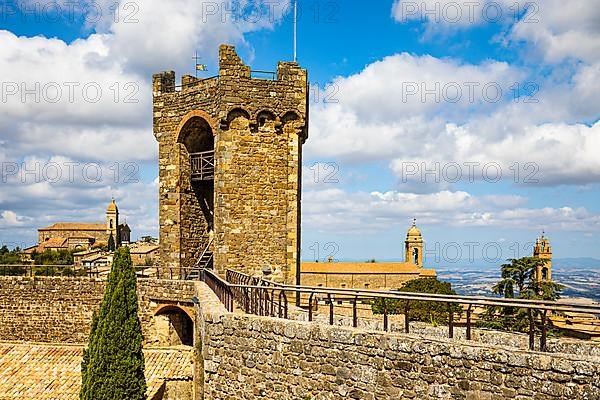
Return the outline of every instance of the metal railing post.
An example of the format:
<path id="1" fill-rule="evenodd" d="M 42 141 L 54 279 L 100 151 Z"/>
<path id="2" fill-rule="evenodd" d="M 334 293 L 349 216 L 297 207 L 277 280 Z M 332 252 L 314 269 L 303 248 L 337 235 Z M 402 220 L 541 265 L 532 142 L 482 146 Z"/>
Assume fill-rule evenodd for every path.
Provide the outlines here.
<path id="1" fill-rule="evenodd" d="M 466 336 L 467 340 L 472 340 L 471 327 L 471 326 L 472 304 L 469 304 L 467 311 L 466 330 Z"/>
<path id="2" fill-rule="evenodd" d="M 449 338 L 453 338 L 454 336 L 454 330 L 453 319 L 454 319 L 452 303 L 448 303 L 448 311 L 449 331 Z"/>
<path id="3" fill-rule="evenodd" d="M 529 348 L 532 352 L 535 348 L 535 326 L 533 314 L 531 308 L 528 309 L 529 329 Z"/>
<path id="4" fill-rule="evenodd" d="M 313 319 L 313 311 L 312 304 L 313 300 L 314 292 L 312 292 L 309 297 L 308 308 L 308 320 L 310 323 Z"/>
<path id="5" fill-rule="evenodd" d="M 410 329 L 409 320 L 409 302 L 410 301 L 406 300 L 404 311 L 404 327 L 405 333 L 409 333 Z"/>
<path id="6" fill-rule="evenodd" d="M 383 307 L 384 315 L 384 323 L 383 321 L 384 327 L 384 331 L 388 331 L 388 313 L 386 299 L 384 298 L 382 298 Z"/>
<path id="7" fill-rule="evenodd" d="M 353 327 L 355 327 L 355 329 L 358 325 L 357 308 L 357 297 L 356 295 L 353 301 L 352 300 L 353 308 Z"/>
<path id="8" fill-rule="evenodd" d="M 334 308 L 333 299 L 331 295 L 332 294 L 328 294 L 329 306 L 329 324 L 332 325 L 334 324 L 334 317 L 333 319 L 334 312 Z"/>
<path id="9" fill-rule="evenodd" d="M 540 351 L 545 352 L 547 351 L 547 310 L 544 310 L 541 317 L 541 329 L 542 329 L 540 341 Z"/>

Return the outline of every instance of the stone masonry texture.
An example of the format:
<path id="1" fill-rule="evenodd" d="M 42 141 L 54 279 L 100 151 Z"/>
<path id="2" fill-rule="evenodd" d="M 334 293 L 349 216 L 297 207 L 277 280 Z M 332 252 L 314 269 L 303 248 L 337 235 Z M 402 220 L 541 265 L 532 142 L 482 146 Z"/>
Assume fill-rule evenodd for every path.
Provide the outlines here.
<path id="1" fill-rule="evenodd" d="M 154 134 L 159 144 L 159 193 L 161 262 L 163 276 L 181 276 L 183 268 L 192 267 L 209 242 L 211 229 L 214 236 L 212 247 L 215 271 L 223 275 L 229 267 L 254 275 L 269 267 L 274 273 L 272 279 L 293 283 L 299 260 L 300 198 L 302 145 L 307 138 L 308 114 L 307 72 L 294 63 L 280 61 L 274 79 L 256 79 L 251 76 L 250 67 L 244 65 L 232 46 L 222 45 L 219 51 L 219 77 L 201 80 L 187 75 L 182 77 L 180 90 L 176 88 L 174 72 L 164 72 L 153 76 Z M 208 182 L 191 182 L 189 154 L 213 149 L 215 153 L 215 180 Z"/>
<path id="2" fill-rule="evenodd" d="M 498 346 L 479 345 L 459 341 L 425 338 L 415 335 L 395 334 L 319 324 L 262 317 L 227 312 L 213 297 L 208 286 L 198 288 L 202 292 L 198 321 L 198 335 L 202 337 L 202 361 L 204 365 L 204 399 L 390 399 L 516 399 L 520 400 L 541 399 L 600 399 L 600 359 L 596 357 L 536 353 Z"/>
<path id="3" fill-rule="evenodd" d="M 41 278 L 21 277 L 0 277 L 0 340 L 7 341 L 47 342 L 56 343 L 87 343 L 93 312 L 98 309 L 105 289 L 105 280 L 84 278 L 46 277 Z M 174 306 L 185 309 L 192 306 L 191 298 L 195 295 L 194 283 L 186 281 L 149 280 L 138 280 L 139 313 L 146 345 L 152 344 L 156 339 L 153 317 L 161 307 Z"/>
<path id="4" fill-rule="evenodd" d="M 280 319 L 227 312 L 211 289 L 203 283 L 149 279 L 138 280 L 140 315 L 147 346 L 153 343 L 152 318 L 163 307 L 177 306 L 189 312 L 194 322 L 194 392 L 197 399 L 405 399 L 540 399 L 571 399 L 600 400 L 600 357 L 588 351 L 579 352 L 571 348 L 569 352 L 552 354 L 526 351 L 517 348 L 409 334 L 391 333 L 312 322 Z M 104 289 L 104 281 L 87 278 L 46 277 L 42 278 L 4 277 L 0 279 L 0 340 L 9 341 L 85 343 L 89 331 L 91 315 L 98 306 Z M 190 299 L 195 296 L 199 299 L 199 305 L 193 306 Z"/>

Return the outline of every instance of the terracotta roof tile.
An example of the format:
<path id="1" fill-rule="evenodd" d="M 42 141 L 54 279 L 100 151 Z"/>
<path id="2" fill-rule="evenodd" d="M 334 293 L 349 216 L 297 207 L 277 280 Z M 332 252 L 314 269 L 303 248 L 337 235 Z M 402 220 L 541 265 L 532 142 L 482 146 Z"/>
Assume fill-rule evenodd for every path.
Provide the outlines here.
<path id="1" fill-rule="evenodd" d="M 44 251 L 45 248 L 66 248 L 68 247 L 66 243 L 68 239 L 64 238 L 56 237 L 55 238 L 51 238 L 41 243 L 38 247 L 38 251 Z"/>
<path id="2" fill-rule="evenodd" d="M 157 250 L 161 247 L 157 245 L 141 245 L 143 246 L 131 247 L 130 249 L 130 253 L 133 254 L 146 254 Z"/>
<path id="3" fill-rule="evenodd" d="M 78 230 L 83 231 L 87 230 L 92 231 L 101 231 L 99 230 L 106 231 L 106 225 L 102 223 L 91 223 L 69 222 L 60 222 L 52 225 L 48 227 L 38 229 L 38 231 L 44 231 L 67 230 Z"/>
<path id="4" fill-rule="evenodd" d="M 83 346 L 78 346 L 0 342 L 0 400 L 7 400 L 51 400 L 78 400 L 81 381 L 80 371 L 83 351 Z M 179 348 L 151 349 L 144 349 L 146 372 L 148 398 L 154 396 L 165 380 L 192 380 L 192 371 L 191 350 L 188 346 Z"/>
<path id="5" fill-rule="evenodd" d="M 379 263 L 357 262 L 323 262 L 319 263 L 313 262 L 301 262 L 301 272 L 324 272 L 347 273 L 370 273 L 374 274 L 381 273 L 395 273 L 418 274 L 426 276 L 437 276 L 434 270 L 421 268 L 412 263 L 406 262 L 383 262 Z"/>

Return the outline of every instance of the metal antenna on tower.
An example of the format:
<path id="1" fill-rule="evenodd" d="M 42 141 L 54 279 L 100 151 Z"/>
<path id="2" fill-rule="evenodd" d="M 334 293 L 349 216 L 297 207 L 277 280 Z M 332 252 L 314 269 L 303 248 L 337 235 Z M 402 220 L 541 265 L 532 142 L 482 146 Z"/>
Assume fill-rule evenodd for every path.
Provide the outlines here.
<path id="1" fill-rule="evenodd" d="M 297 62 L 297 0 L 294 0 L 294 62 Z"/>

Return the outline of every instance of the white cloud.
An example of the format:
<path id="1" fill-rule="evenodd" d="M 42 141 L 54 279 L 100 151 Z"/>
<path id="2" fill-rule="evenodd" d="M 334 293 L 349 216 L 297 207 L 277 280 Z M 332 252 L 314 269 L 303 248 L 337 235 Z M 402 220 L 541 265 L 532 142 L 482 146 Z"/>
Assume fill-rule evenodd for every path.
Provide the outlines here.
<path id="1" fill-rule="evenodd" d="M 463 191 L 443 191 L 426 194 L 420 194 L 391 191 L 383 193 L 350 192 L 340 189 L 309 190 L 303 194 L 303 223 L 308 231 L 344 233 L 374 233 L 387 231 L 389 227 L 397 225 L 399 221 L 409 221 L 415 216 L 422 224 L 434 224 L 443 226 L 505 228 L 538 230 L 596 232 L 600 232 L 600 214 L 594 213 L 582 208 L 560 207 L 530 208 L 526 207 L 527 199 L 514 195 L 476 196 Z"/>
<path id="2" fill-rule="evenodd" d="M 497 103 L 511 98 L 510 86 L 524 78 L 524 73 L 504 62 L 486 61 L 478 65 L 463 63 L 454 59 L 440 59 L 428 55 L 418 56 L 404 53 L 386 57 L 369 65 L 361 73 L 335 79 L 331 84 L 337 88 L 336 96 L 342 106 L 353 110 L 358 119 L 369 122 L 374 121 L 387 122 L 417 114 L 462 116 L 465 112 L 480 111 L 492 108 Z"/>
<path id="3" fill-rule="evenodd" d="M 553 83 L 554 77 L 545 78 L 534 97 L 505 98 L 495 103 L 456 103 L 436 100 L 434 96 L 405 98 L 402 83 L 413 81 L 433 89 L 437 81 L 442 88 L 449 82 L 478 82 L 481 88 L 486 82 L 499 82 L 510 92 L 509 87 L 527 74 L 504 63 L 486 61 L 480 65 L 464 64 L 451 59 L 440 59 L 399 54 L 371 64 L 358 74 L 333 80 L 338 89 L 337 103 L 318 104 L 311 111 L 311 136 L 306 145 L 306 154 L 323 159 L 338 159 L 345 163 L 389 160 L 391 168 L 403 184 L 418 183 L 432 184 L 431 177 L 421 179 L 426 170 L 439 169 L 441 176 L 429 190 L 450 188 L 442 170 L 450 163 L 459 163 L 463 181 L 471 176 L 466 163 L 478 163 L 475 180 L 495 177 L 482 170 L 487 164 L 499 164 L 503 178 L 518 183 L 536 183 L 542 185 L 567 184 L 583 184 L 600 182 L 600 162 L 596 156 L 600 145 L 600 123 L 589 124 L 585 121 L 598 121 L 598 112 L 594 105 L 600 103 L 600 66 L 581 65 L 570 82 Z M 418 173 L 405 180 L 405 166 L 415 163 L 419 165 Z M 510 169 L 518 163 L 519 174 Z M 414 185 L 405 189 L 418 192 Z"/>
<path id="4" fill-rule="evenodd" d="M 528 44 L 526 54 L 530 56 L 534 54 L 547 62 L 555 63 L 568 59 L 580 60 L 589 63 L 598 62 L 600 58 L 600 10 L 597 5 L 587 0 L 571 0 L 567 3 L 560 0 L 546 0 L 531 2 L 517 2 L 510 0 L 457 1 L 452 0 L 395 0 L 392 6 L 392 16 L 399 24 L 413 21 L 422 22 L 425 28 L 423 38 L 428 40 L 439 34 L 448 35 L 458 30 L 464 30 L 486 24 L 500 24 L 503 30 L 498 38 L 506 45 L 524 42 Z"/>
<path id="5" fill-rule="evenodd" d="M 124 182 L 131 170 L 127 162 L 133 163 L 134 169 L 143 169 L 145 161 L 155 163 L 158 145 L 152 134 L 151 74 L 169 69 L 187 72 L 193 69 L 192 56 L 196 50 L 207 64 L 215 64 L 219 43 L 228 42 L 252 53 L 244 35 L 249 32 L 271 28 L 280 22 L 289 5 L 288 0 L 278 2 L 237 0 L 222 2 L 190 0 L 145 0 L 133 2 L 115 2 L 111 0 L 81 1 L 76 8 L 74 15 L 67 15 L 71 2 L 26 1 L 15 4 L 26 19 L 55 17 L 56 3 L 66 12 L 56 21 L 73 27 L 83 18 L 87 24 L 82 31 L 90 36 L 68 43 L 57 38 L 17 36 L 5 30 L 0 30 L 0 72 L 2 76 L 0 120 L 0 159 L 2 166 L 0 205 L 8 213 L 0 220 L 0 224 L 23 222 L 11 234 L 21 247 L 35 241 L 35 228 L 61 220 L 103 221 L 105 205 L 113 193 L 132 227 L 134 236 L 144 233 L 158 233 L 157 182 Z M 96 162 L 104 175 L 99 182 L 85 181 L 82 168 Z M 56 182 L 44 175 L 44 169 L 51 163 L 58 163 L 63 177 Z M 69 166 L 64 163 L 76 163 L 73 180 L 68 179 Z M 119 162 L 120 178 L 115 181 L 115 162 Z M 17 173 L 5 169 L 17 165 Z M 23 169 L 31 170 L 28 176 Z M 146 167 L 146 173 L 154 169 Z"/>
<path id="6" fill-rule="evenodd" d="M 514 24 L 508 38 L 514 41 L 526 41 L 531 44 L 531 48 L 539 54 L 548 62 L 558 62 L 568 58 L 572 58 L 590 63 L 600 61 L 600 10 L 597 5 L 586 0 L 571 0 L 567 3 L 559 0 L 546 0 L 536 4 L 534 21 L 523 19 Z"/>
<path id="7" fill-rule="evenodd" d="M 9 210 L 5 210 L 0 213 L 0 227 L 4 228 L 8 227 L 17 226 L 21 225 L 23 223 L 20 219 L 15 212 Z"/>
<path id="8" fill-rule="evenodd" d="M 432 39 L 437 35 L 445 35 L 462 29 L 466 29 L 488 23 L 500 24 L 504 25 L 509 24 L 526 12 L 521 7 L 526 5 L 507 0 L 456 1 L 452 0 L 421 0 L 417 1 L 407 0 L 394 0 L 392 7 L 392 18 L 399 23 L 407 23 L 412 21 L 423 22 L 425 29 L 423 35 L 424 39 Z"/>

